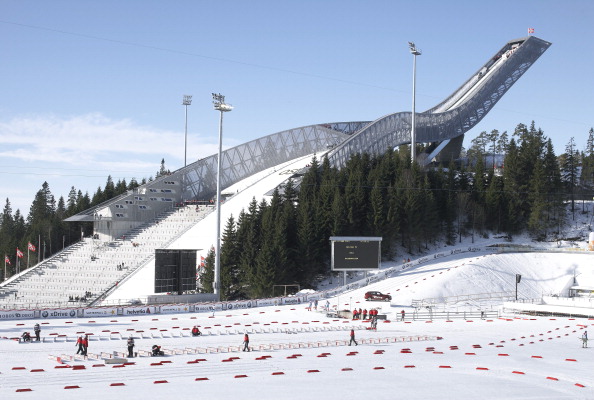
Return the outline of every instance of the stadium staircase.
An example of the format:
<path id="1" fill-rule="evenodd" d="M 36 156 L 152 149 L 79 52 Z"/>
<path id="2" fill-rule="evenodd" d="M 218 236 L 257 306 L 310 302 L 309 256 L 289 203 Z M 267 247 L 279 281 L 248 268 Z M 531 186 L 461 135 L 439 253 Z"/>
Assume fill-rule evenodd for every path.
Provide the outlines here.
<path id="1" fill-rule="evenodd" d="M 78 307 L 91 305 L 119 283 L 129 277 L 153 259 L 156 248 L 165 248 L 214 210 L 214 206 L 193 206 L 177 207 L 165 212 L 153 220 L 133 229 L 120 238 L 110 242 L 104 242 L 88 237 L 14 277 L 0 286 L 0 309 L 32 309 L 54 307 Z"/>

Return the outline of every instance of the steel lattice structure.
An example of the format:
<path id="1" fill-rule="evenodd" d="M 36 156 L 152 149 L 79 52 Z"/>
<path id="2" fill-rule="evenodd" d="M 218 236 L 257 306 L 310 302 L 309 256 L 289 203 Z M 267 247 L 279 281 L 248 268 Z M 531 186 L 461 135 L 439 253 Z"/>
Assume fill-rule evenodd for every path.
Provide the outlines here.
<path id="1" fill-rule="evenodd" d="M 444 159 L 460 152 L 464 134 L 478 123 L 505 93 L 548 48 L 552 44 L 533 36 L 508 42 L 467 81 L 443 102 L 424 112 L 416 114 L 416 139 L 418 143 L 447 142 L 441 149 L 441 154 L 430 158 Z M 411 112 L 400 112 L 381 117 L 351 137 L 341 145 L 331 151 L 328 156 L 332 165 L 342 167 L 352 155 L 358 153 L 383 154 L 387 149 L 411 143 Z"/>
<path id="2" fill-rule="evenodd" d="M 384 153 L 387 149 L 411 143 L 411 112 L 401 112 L 388 115 L 372 121 L 318 124 L 288 130 L 269 135 L 226 150 L 222 154 L 221 187 L 226 188 L 252 175 L 290 160 L 318 152 L 328 152 L 329 161 L 334 166 L 341 168 L 351 156 L 358 153 L 377 155 Z M 458 155 L 466 132 L 476 125 L 511 87 L 544 52 L 552 44 L 533 36 L 508 42 L 474 74 L 450 96 L 434 107 L 424 112 L 416 114 L 416 143 L 438 143 L 433 153 L 425 156 L 424 162 L 448 159 Z M 65 221 L 94 221 L 95 232 L 108 238 L 114 238 L 145 222 L 157 217 L 160 213 L 182 201 L 211 199 L 216 191 L 218 154 L 200 160 L 138 188 L 69 218 Z"/>

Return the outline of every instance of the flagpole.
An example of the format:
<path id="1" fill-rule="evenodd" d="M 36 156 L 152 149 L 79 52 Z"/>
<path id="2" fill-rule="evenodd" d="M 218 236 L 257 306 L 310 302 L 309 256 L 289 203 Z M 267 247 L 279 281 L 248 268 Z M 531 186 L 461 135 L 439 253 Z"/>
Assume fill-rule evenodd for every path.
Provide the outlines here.
<path id="1" fill-rule="evenodd" d="M 3 281 L 7 280 L 6 279 L 7 269 L 7 264 L 6 262 L 7 256 L 5 253 L 4 264 L 4 277 Z"/>

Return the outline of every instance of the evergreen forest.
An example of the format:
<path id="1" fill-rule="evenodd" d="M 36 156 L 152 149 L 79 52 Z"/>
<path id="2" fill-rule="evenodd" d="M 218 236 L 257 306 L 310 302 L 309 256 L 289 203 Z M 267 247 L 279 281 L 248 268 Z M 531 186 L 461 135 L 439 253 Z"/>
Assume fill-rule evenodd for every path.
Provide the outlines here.
<path id="1" fill-rule="evenodd" d="M 330 166 L 328 159 L 314 157 L 300 181 L 288 181 L 281 192 L 277 189 L 268 201 L 254 199 L 237 215 L 224 222 L 221 252 L 221 299 L 228 300 L 274 296 L 277 285 L 298 284 L 302 288 L 315 286 L 316 280 L 329 274 L 330 236 L 382 236 L 382 259 L 395 260 L 421 253 L 439 243 L 454 244 L 464 238 L 499 234 L 510 237 L 526 232 L 537 241 L 558 238 L 568 211 L 583 212 L 579 202 L 594 198 L 594 129 L 589 129 L 586 149 L 579 151 L 572 137 L 561 155 L 556 156 L 550 139 L 532 122 L 529 126 L 520 123 L 511 135 L 496 130 L 480 133 L 463 155 L 468 162 L 451 162 L 447 165 L 424 167 L 410 162 L 410 148 L 406 146 L 389 150 L 381 156 L 354 155 L 340 171 Z M 69 217 L 146 183 L 148 179 L 114 182 L 109 176 L 104 188 L 99 187 L 92 196 L 73 187 L 65 200 L 62 196 L 56 201 L 46 181 L 36 194 L 27 217 L 18 210 L 14 213 L 8 198 L 0 216 L 0 248 L 7 262 L 7 277 L 17 272 L 17 258 L 21 269 L 60 251 L 65 247 L 92 233 L 92 223 L 63 222 Z M 214 278 L 214 251 L 210 250 L 200 274 L 201 291 L 211 292 Z M 163 159 L 156 177 L 167 173 Z M 17 247 L 25 255 L 21 258 L 16 256 Z M 37 250 L 27 252 L 30 242 Z"/>

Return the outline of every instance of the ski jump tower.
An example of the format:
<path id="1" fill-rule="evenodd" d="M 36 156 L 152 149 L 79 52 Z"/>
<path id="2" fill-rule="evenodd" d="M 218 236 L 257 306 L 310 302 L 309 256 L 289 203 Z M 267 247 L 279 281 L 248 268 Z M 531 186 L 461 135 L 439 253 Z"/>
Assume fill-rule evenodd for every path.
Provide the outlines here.
<path id="1" fill-rule="evenodd" d="M 269 135 L 226 150 L 222 154 L 221 187 L 224 189 L 252 175 L 290 160 L 318 152 L 326 152 L 332 166 L 342 167 L 351 156 L 358 153 L 381 154 L 388 149 L 411 143 L 411 112 L 400 112 L 384 116 L 374 121 L 361 121 L 317 124 L 288 130 Z M 459 155 L 465 133 L 476 125 L 494 106 L 497 102 L 543 53 L 547 50 L 551 43 L 532 36 L 509 41 L 498 51 L 465 82 L 447 98 L 429 110 L 416 114 L 416 143 L 431 143 L 432 152 L 418 155 L 418 162 L 425 164 L 453 159 Z M 94 233 L 103 241 L 114 240 L 140 225 L 152 220 L 175 205 L 187 201 L 212 199 L 216 191 L 218 155 L 216 154 L 196 161 L 178 170 L 67 219 L 66 221 L 93 221 Z"/>

